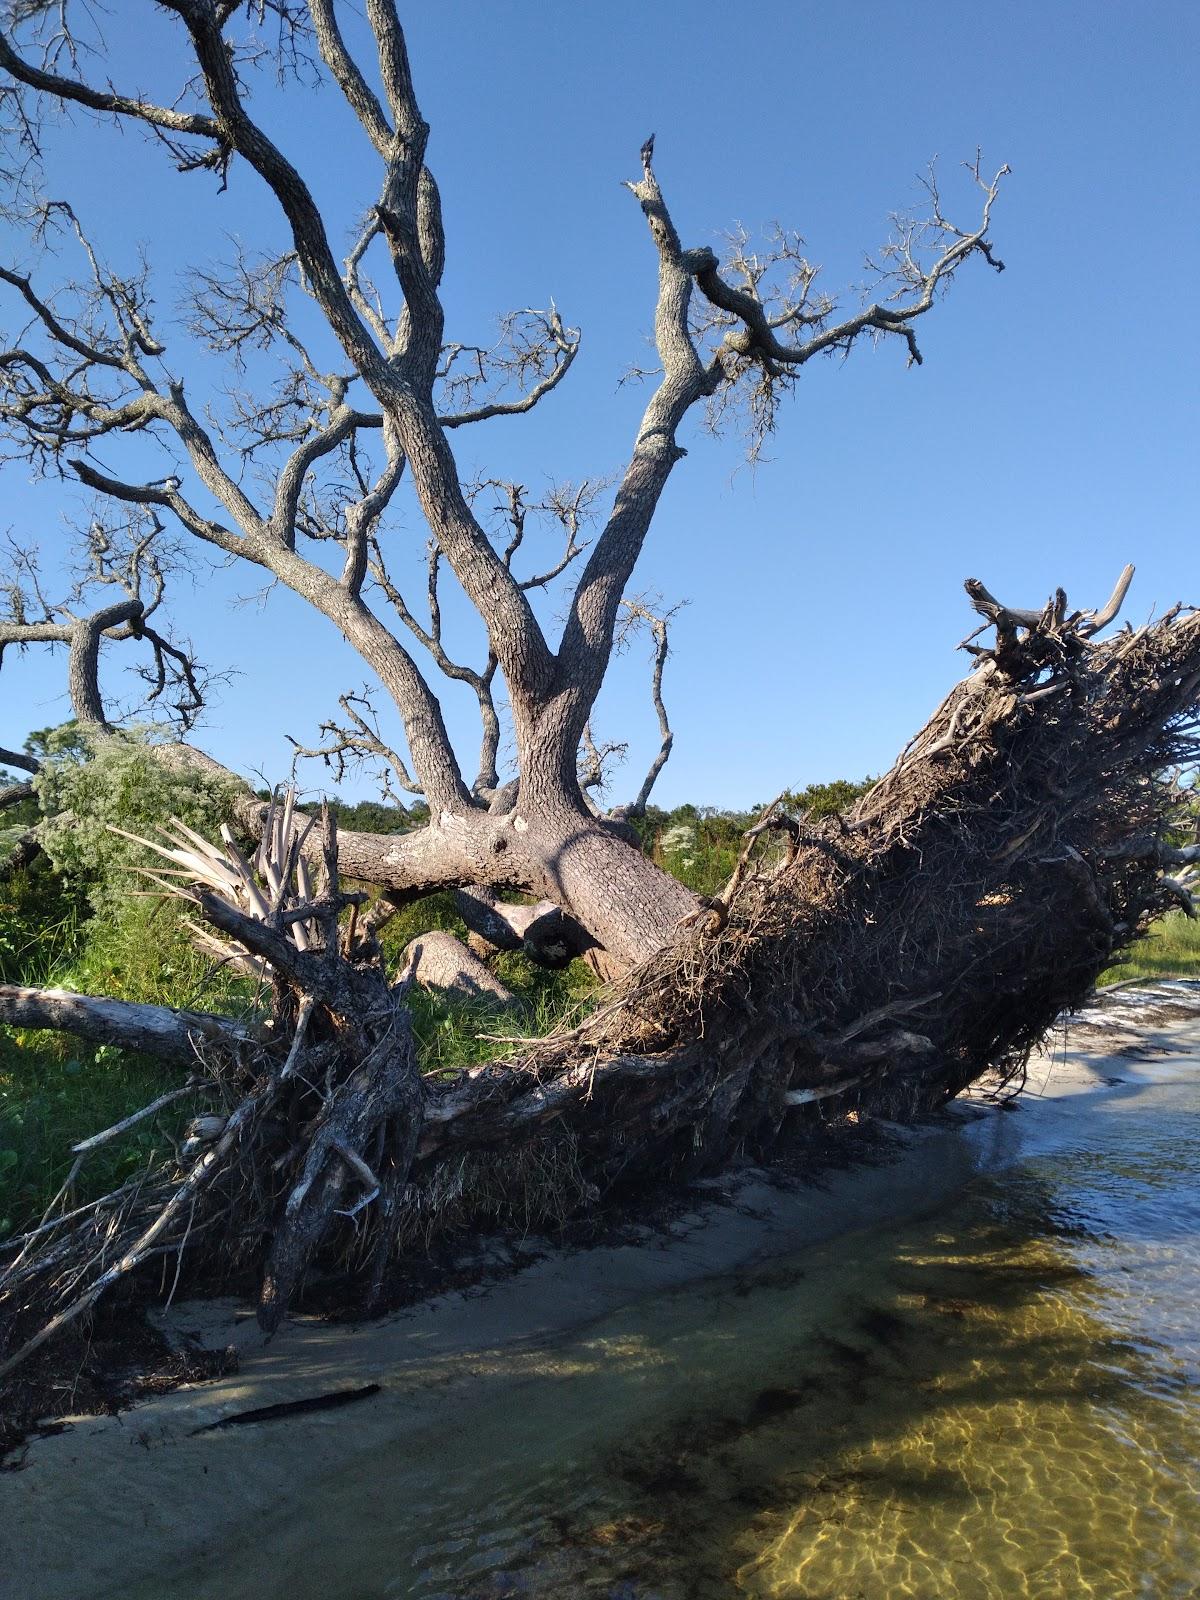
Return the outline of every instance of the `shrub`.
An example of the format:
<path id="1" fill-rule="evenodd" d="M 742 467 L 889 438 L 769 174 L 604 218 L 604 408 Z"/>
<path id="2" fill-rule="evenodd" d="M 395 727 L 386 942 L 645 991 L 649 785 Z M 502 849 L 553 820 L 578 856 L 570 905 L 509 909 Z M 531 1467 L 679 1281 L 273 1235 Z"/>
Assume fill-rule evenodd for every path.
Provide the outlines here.
<path id="1" fill-rule="evenodd" d="M 229 781 L 206 772 L 174 767 L 155 756 L 153 746 L 160 736 L 151 728 L 94 741 L 81 739 L 71 724 L 50 737 L 42 769 L 34 781 L 44 819 L 38 836 L 53 866 L 71 889 L 84 893 L 95 913 L 111 917 L 120 914 L 134 885 L 134 868 L 146 864 L 145 848 L 110 831 L 112 827 L 150 836 L 159 825 L 174 815 L 208 838 L 228 816 L 235 791 Z"/>

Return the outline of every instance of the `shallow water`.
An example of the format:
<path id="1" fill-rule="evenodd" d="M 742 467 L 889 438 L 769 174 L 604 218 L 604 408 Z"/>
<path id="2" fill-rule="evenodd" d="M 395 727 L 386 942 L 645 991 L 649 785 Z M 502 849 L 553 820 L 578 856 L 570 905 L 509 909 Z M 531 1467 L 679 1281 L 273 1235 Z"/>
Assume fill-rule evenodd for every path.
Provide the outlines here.
<path id="1" fill-rule="evenodd" d="M 445 1411 L 423 1436 L 372 1449 L 294 1503 L 272 1528 L 225 1546 L 216 1565 L 225 1595 L 443 1600 L 706 1600 L 739 1595 L 795 1600 L 1076 1600 L 1182 1600 L 1200 1593 L 1200 1313 L 1200 1084 L 1193 1069 L 1174 1080 L 1132 1085 L 1055 1121 L 1013 1166 L 975 1179 L 919 1220 L 877 1223 L 758 1269 L 645 1300 L 553 1346 L 508 1350 L 474 1367 L 468 1405 L 448 1372 Z M 176 1572 L 171 1594 L 207 1594 L 203 1579 Z"/>

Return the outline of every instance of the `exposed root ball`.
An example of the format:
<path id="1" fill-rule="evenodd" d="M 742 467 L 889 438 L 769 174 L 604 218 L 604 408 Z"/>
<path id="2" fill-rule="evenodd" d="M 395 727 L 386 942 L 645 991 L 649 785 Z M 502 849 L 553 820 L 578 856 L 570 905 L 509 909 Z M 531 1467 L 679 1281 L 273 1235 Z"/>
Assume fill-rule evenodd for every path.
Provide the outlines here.
<path id="1" fill-rule="evenodd" d="M 194 1269 L 239 1259 L 261 1263 L 263 1326 L 275 1327 L 313 1260 L 364 1274 L 373 1293 L 394 1257 L 464 1223 L 538 1224 L 565 1217 L 621 1183 L 717 1166 L 739 1150 L 765 1151 L 793 1119 L 867 1109 L 903 1116 L 940 1103 L 991 1068 L 1019 1079 L 1029 1051 L 1060 1012 L 1080 1004 L 1115 955 L 1169 904 L 1191 905 L 1198 849 L 1172 834 L 1187 797 L 1177 774 L 1197 761 L 1200 613 L 1181 611 L 1098 643 L 1124 586 L 1102 612 L 1069 614 L 1061 591 L 1040 613 L 1010 611 L 974 582 L 967 587 L 997 639 L 851 815 L 813 823 L 769 811 L 754 830 L 726 892 L 682 921 L 672 941 L 605 993 L 589 1019 L 528 1046 L 520 1057 L 421 1082 L 400 986 L 389 986 L 373 943 L 337 918 L 357 897 L 338 893 L 335 828 L 326 816 L 323 882 L 308 886 L 290 802 L 272 812 L 255 864 L 191 837 L 160 848 L 199 880 L 187 892 L 210 927 L 271 975 L 274 1025 L 261 1037 L 213 1018 L 180 1027 L 196 1048 L 197 1121 L 180 1158 L 80 1211 L 53 1214 L 9 1247 L 0 1289 L 1 1376 L 117 1281 L 164 1257 Z M 30 1004 L 29 992 L 0 992 L 0 1018 Z M 104 1028 L 120 1027 L 118 1003 L 105 1001 Z"/>

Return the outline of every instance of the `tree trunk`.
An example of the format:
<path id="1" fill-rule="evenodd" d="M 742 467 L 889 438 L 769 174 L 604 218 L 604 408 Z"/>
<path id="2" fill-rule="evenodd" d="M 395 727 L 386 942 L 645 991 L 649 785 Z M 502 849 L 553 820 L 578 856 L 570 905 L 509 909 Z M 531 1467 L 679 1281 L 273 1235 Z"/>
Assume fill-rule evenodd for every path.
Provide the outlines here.
<path id="1" fill-rule="evenodd" d="M 197 1064 L 197 1047 L 218 1045 L 233 1051 L 239 1044 L 261 1046 L 270 1035 L 263 1029 L 249 1026 L 212 1013 L 186 1011 L 150 1004 L 141 1004 L 59 990 L 39 989 L 0 984 L 0 1022 L 16 1027 L 65 1031 L 101 1044 L 110 1043 L 191 1068 Z"/>
<path id="2" fill-rule="evenodd" d="M 501 949 L 523 944 L 537 960 L 540 943 L 547 945 L 550 965 L 561 964 L 563 939 L 568 943 L 566 958 L 595 946 L 604 976 L 615 976 L 632 968 L 669 940 L 681 920 L 697 910 L 697 897 L 628 842 L 618 827 L 598 819 L 566 800 L 535 805 L 522 803 L 499 817 L 480 810 L 444 813 L 422 830 L 400 835 L 340 834 L 342 871 L 382 888 L 398 906 L 440 889 L 477 890 L 480 885 L 503 887 L 540 897 L 579 926 L 532 928 L 533 923 L 483 901 L 462 907 L 467 925 Z M 504 932 L 500 922 L 508 923 L 513 940 Z"/>
<path id="3" fill-rule="evenodd" d="M 541 891 L 578 922 L 601 949 L 608 976 L 634 968 L 670 940 L 681 921 L 697 910 L 697 896 L 647 858 L 615 828 L 561 802 L 540 807 L 517 805 L 516 826 L 525 825 L 524 848 L 536 866 Z"/>

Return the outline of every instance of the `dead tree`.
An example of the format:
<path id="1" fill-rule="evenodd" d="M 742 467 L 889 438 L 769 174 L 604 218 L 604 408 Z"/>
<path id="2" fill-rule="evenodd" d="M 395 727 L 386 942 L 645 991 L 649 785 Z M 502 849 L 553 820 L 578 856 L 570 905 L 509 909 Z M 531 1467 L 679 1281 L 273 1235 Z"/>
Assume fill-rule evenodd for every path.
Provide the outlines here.
<path id="1" fill-rule="evenodd" d="M 991 1069 L 1002 1085 L 1020 1078 L 1028 1052 L 1062 1010 L 1078 1003 L 1116 952 L 1171 903 L 1191 913 L 1200 847 L 1172 839 L 1188 803 L 1172 772 L 1200 758 L 1200 612 L 1181 612 L 1098 641 L 1130 578 L 1127 570 L 1109 607 L 1069 614 L 1061 591 L 1039 612 L 1004 607 L 977 582 L 967 587 L 996 636 L 891 770 L 848 814 L 812 823 L 770 809 L 752 831 L 725 892 L 696 908 L 654 954 L 618 982 L 585 1020 L 448 1079 L 420 1075 L 403 1000 L 409 975 L 391 983 L 355 914 L 363 897 L 339 891 L 336 831 L 327 811 L 320 836 L 322 872 L 314 889 L 292 801 L 270 809 L 253 862 L 242 856 L 229 829 L 216 847 L 181 827 L 154 846 L 212 932 L 271 983 L 271 1020 L 257 1029 L 215 1016 L 0 985 L 0 1021 L 59 1028 L 149 1051 L 187 1068 L 185 1083 L 76 1147 L 77 1164 L 41 1222 L 0 1249 L 0 1381 L 112 1287 L 165 1254 L 196 1269 L 259 1266 L 261 1323 L 274 1329 L 314 1258 L 366 1273 L 376 1298 L 398 1253 L 462 1223 L 565 1215 L 628 1182 L 711 1170 L 739 1151 L 766 1152 L 794 1123 L 824 1111 L 905 1115 L 939 1104 Z M 70 1205 L 71 1185 L 88 1153 L 184 1095 L 202 1107 L 180 1152 L 122 1188 L 84 1206 Z M 780 833 L 787 848 L 766 866 L 754 854 L 763 836 Z"/>
<path id="2" fill-rule="evenodd" d="M 554 307 L 509 314 L 493 349 L 469 346 L 448 334 L 439 291 L 446 253 L 441 206 L 401 26 L 392 0 L 371 0 L 366 12 L 375 60 L 353 58 L 333 0 L 253 9 L 209 0 L 165 0 L 177 27 L 179 96 L 164 106 L 120 90 L 119 60 L 88 82 L 68 47 L 70 7 L 30 4 L 0 43 L 9 120 L 34 163 L 40 126 L 55 107 L 147 130 L 190 183 L 255 183 L 292 234 L 285 255 L 199 270 L 190 288 L 192 334 L 235 368 L 223 411 L 211 426 L 195 409 L 153 316 L 148 272 L 119 276 L 96 256 L 79 213 L 63 203 L 41 206 L 36 227 L 78 255 L 83 274 L 67 285 L 4 265 L 0 276 L 22 325 L 0 357 L 0 418 L 12 453 L 77 478 L 106 507 L 160 517 L 196 546 L 242 562 L 299 595 L 351 643 L 403 728 L 403 740 L 385 739 L 361 703 L 344 698 L 345 725 L 327 728 L 326 752 L 378 756 L 401 789 L 425 799 L 429 826 L 393 839 L 342 837 L 344 866 L 402 902 L 442 889 L 505 888 L 554 905 L 571 924 L 571 948 L 590 948 L 609 974 L 651 955 L 695 907 L 692 895 L 632 846 L 627 829 L 589 803 L 587 734 L 632 577 L 666 483 L 684 454 L 679 433 L 696 408 L 745 408 L 761 434 L 806 364 L 869 340 L 895 342 L 918 363 L 917 325 L 971 259 L 1001 270 L 989 237 L 1000 181 L 970 166 L 981 209 L 969 227 L 953 224 L 931 179 L 929 216 L 899 219 L 872 299 L 847 312 L 824 292 L 796 237 L 781 233 L 759 254 L 738 238 L 724 265 L 709 247 L 686 248 L 677 233 L 646 141 L 639 176 L 626 185 L 642 211 L 659 264 L 655 335 L 660 370 L 605 516 L 590 529 L 597 491 L 560 486 L 536 497 L 515 483 L 462 484 L 451 445 L 457 431 L 541 405 L 568 376 L 580 339 Z M 335 85 L 378 169 L 376 199 L 343 263 L 302 174 L 254 118 L 244 90 L 271 27 Z M 415 497 L 429 532 L 428 584 L 422 609 L 392 576 L 390 516 L 403 485 Z M 474 777 L 464 775 L 422 660 L 478 697 L 482 743 Z M 486 629 L 487 655 L 478 666 L 454 659 L 442 638 L 440 584 L 461 585 Z M 573 577 L 559 639 L 549 637 L 534 604 L 544 586 Z M 534 524 L 550 521 L 564 536 L 557 556 L 525 565 Z M 509 710 L 516 771 L 499 772 L 501 684 Z M 161 449 L 161 477 L 135 476 L 149 445 Z M 643 806 L 665 755 L 656 761 L 634 804 Z M 498 501 L 504 526 L 496 538 L 485 524 Z M 325 327 L 318 342 L 308 337 L 314 305 Z"/>
<path id="3" fill-rule="evenodd" d="M 175 838 L 176 868 L 206 931 L 265 974 L 273 997 L 265 1033 L 235 1033 L 225 1020 L 21 990 L 0 990 L 0 1016 L 135 1042 L 187 1067 L 202 1110 L 187 1148 L 144 1182 L 78 1212 L 66 1198 L 10 1251 L 0 1293 L 11 1363 L 156 1255 L 204 1263 L 234 1240 L 261 1272 L 263 1322 L 272 1327 L 312 1259 L 366 1268 L 376 1285 L 404 1246 L 464 1219 L 561 1214 L 635 1178 L 708 1168 L 824 1110 L 908 1112 L 941 1101 L 989 1069 L 1018 1076 L 1028 1049 L 1063 1007 L 1078 1003 L 1112 955 L 1170 903 L 1189 910 L 1196 849 L 1174 836 L 1183 793 L 1169 774 L 1197 759 L 1200 614 L 1181 611 L 1107 637 L 1132 573 L 1098 611 L 1070 611 L 1061 592 L 1039 611 L 1008 608 L 972 581 L 967 592 L 995 639 L 969 645 L 976 666 L 851 815 L 815 822 L 771 811 L 760 820 L 724 893 L 702 902 L 643 856 L 627 828 L 671 748 L 661 690 L 666 624 L 628 589 L 691 412 L 743 404 L 761 432 L 808 361 L 870 339 L 896 341 L 917 362 L 916 325 L 974 256 L 998 270 L 988 231 L 1000 181 L 971 166 L 982 209 L 973 228 L 952 225 L 931 180 L 929 219 L 900 225 L 877 298 L 840 313 L 790 235 L 761 255 L 736 239 L 729 262 L 679 240 L 646 143 L 632 192 L 646 218 L 660 273 L 654 328 L 661 371 L 606 517 L 586 528 L 590 490 L 560 488 L 538 500 L 516 483 L 461 484 L 450 443 L 456 429 L 533 408 L 567 376 L 579 339 L 555 310 L 516 313 L 493 351 L 452 342 L 442 325 L 442 217 L 402 33 L 391 0 L 366 0 L 376 77 L 349 54 L 332 0 L 270 8 L 294 51 L 311 47 L 379 158 L 379 198 L 341 266 L 303 177 L 251 116 L 242 89 L 257 43 L 233 38 L 243 8 L 210 0 L 163 0 L 179 27 L 182 90 L 167 107 L 119 91 L 120 69 L 85 83 L 56 30 L 49 59 L 36 55 L 27 30 L 64 7 L 25 6 L 26 36 L 0 38 L 10 111 L 34 151 L 40 106 L 56 103 L 149 128 L 192 182 L 254 178 L 292 230 L 286 256 L 204 275 L 194 295 L 195 330 L 236 363 L 253 347 L 282 355 L 282 377 L 268 394 L 231 394 L 221 436 L 196 414 L 153 326 L 145 279 L 116 277 L 99 263 L 72 211 L 48 213 L 75 238 L 90 276 L 56 296 L 13 268 L 1 270 L 26 326 L 0 358 L 0 414 L 12 449 L 77 479 L 127 516 L 150 515 L 295 591 L 351 642 L 404 725 L 392 742 L 358 695 L 314 747 L 335 762 L 370 753 L 429 808 L 428 825 L 394 838 L 304 831 L 248 797 L 239 821 L 264 833 L 253 863 L 236 843 Z M 552 963 L 587 950 L 615 983 L 581 1023 L 444 1081 L 418 1075 L 400 985 L 381 969 L 369 915 L 338 888 L 339 873 L 379 886 L 386 907 L 452 888 L 469 925 L 492 946 L 519 942 Z M 626 603 L 652 629 L 661 751 L 633 804 L 604 814 L 594 799 L 605 762 L 589 723 Z M 32 614 L 18 585 L 6 643 L 62 642 L 86 671 L 78 703 L 100 708 L 98 641 L 146 632 L 137 584 L 114 613 Z M 425 606 L 418 616 L 389 565 L 389 509 L 408 482 L 428 528 Z M 482 741 L 475 779 L 465 778 L 416 651 L 478 698 Z M 484 622 L 488 651 L 478 667 L 452 657 L 442 631 L 441 584 L 457 581 Z M 148 482 L 101 467 L 132 437 L 162 448 L 166 475 Z M 532 597 L 567 573 L 574 581 L 557 643 L 548 638 Z M 322 314 L 329 351 L 309 350 L 288 313 L 300 293 Z M 523 565 L 533 517 L 552 520 L 563 540 L 549 564 Z M 500 772 L 502 683 L 510 709 L 516 773 Z M 265 489 L 252 493 L 229 459 L 239 449 L 261 465 Z M 489 501 L 503 522 L 499 540 L 485 526 Z M 388 287 L 375 290 L 367 266 L 378 258 Z M 181 743 L 175 759 L 209 760 Z"/>

